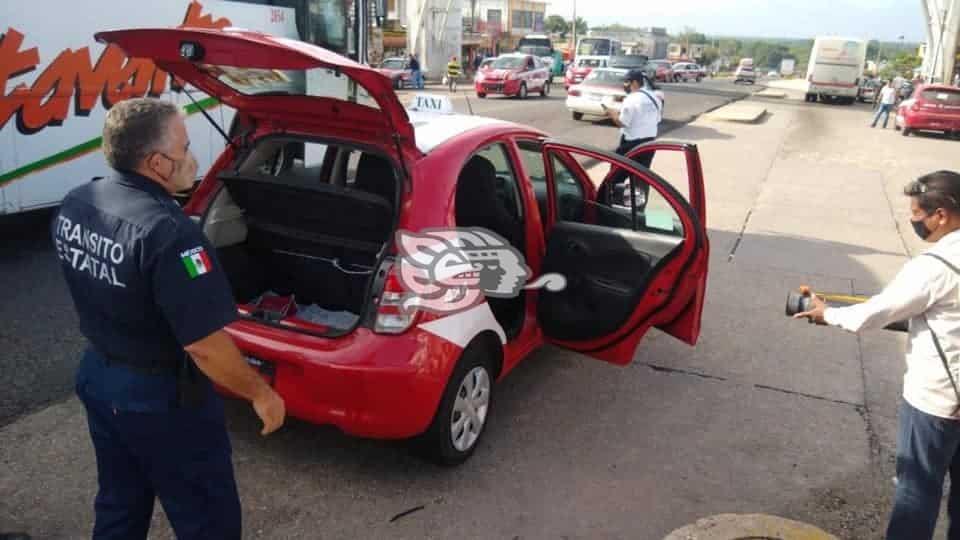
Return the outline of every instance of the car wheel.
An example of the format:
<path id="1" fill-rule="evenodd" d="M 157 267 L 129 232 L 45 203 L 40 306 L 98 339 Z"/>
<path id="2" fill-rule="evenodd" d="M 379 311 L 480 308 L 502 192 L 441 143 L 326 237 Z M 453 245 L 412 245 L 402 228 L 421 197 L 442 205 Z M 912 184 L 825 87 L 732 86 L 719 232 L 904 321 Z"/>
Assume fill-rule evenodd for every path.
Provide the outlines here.
<path id="1" fill-rule="evenodd" d="M 478 98 L 482 99 L 486 98 L 487 94 L 485 93 L 478 93 L 476 94 Z"/>
<path id="2" fill-rule="evenodd" d="M 583 119 L 584 114 L 580 112 L 572 112 L 572 117 L 575 121 L 579 121 Z"/>
<path id="3" fill-rule="evenodd" d="M 703 78 L 702 76 L 698 76 L 696 79 L 697 84 L 698 83 L 701 83 Z"/>
<path id="4" fill-rule="evenodd" d="M 895 131 L 901 131 L 901 127 L 895 120 L 894 126 L 893 126 Z"/>
<path id="5" fill-rule="evenodd" d="M 901 131 L 901 133 L 904 137 L 908 137 L 911 133 L 913 131 L 909 128 L 904 126 Z"/>
<path id="6" fill-rule="evenodd" d="M 489 417 L 494 379 L 491 367 L 493 363 L 488 348 L 474 343 L 467 347 L 462 354 L 448 381 L 430 427 L 416 441 L 419 453 L 424 457 L 440 465 L 452 466 L 463 463 L 474 451 Z"/>
<path id="7" fill-rule="evenodd" d="M 521 83 L 517 96 L 518 98 L 522 100 L 527 98 L 528 93 L 527 88 L 525 83 Z"/>
<path id="8" fill-rule="evenodd" d="M 551 83 L 547 81 L 542 88 L 540 93 L 541 97 L 548 97 L 550 93 L 550 89 Z"/>

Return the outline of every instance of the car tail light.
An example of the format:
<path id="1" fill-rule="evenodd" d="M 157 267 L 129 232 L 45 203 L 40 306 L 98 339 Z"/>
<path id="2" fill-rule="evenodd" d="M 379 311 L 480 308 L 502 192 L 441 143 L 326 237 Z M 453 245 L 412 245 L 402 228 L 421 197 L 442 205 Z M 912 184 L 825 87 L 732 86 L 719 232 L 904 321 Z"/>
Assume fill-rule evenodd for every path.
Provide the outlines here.
<path id="1" fill-rule="evenodd" d="M 419 317 L 419 309 L 403 309 L 403 301 L 416 296 L 405 289 L 399 278 L 397 265 L 393 265 L 388 272 L 377 306 L 376 318 L 374 325 L 374 331 L 383 334 L 400 334 L 406 331 L 414 325 Z"/>
<path id="2" fill-rule="evenodd" d="M 568 95 L 576 97 L 581 95 L 581 91 L 578 89 L 571 89 L 568 91 Z"/>

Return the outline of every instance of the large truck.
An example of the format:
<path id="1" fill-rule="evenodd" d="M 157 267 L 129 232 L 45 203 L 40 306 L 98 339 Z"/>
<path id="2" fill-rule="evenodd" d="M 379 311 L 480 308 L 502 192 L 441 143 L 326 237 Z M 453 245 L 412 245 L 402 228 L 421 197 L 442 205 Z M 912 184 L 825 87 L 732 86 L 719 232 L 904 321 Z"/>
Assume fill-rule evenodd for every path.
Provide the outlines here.
<path id="1" fill-rule="evenodd" d="M 866 59 L 867 41 L 856 38 L 826 37 L 816 37 L 808 64 L 806 80 L 806 98 L 807 102 L 826 101 L 848 104 L 852 104 L 856 101 L 858 86 L 862 77 Z"/>
<path id="2" fill-rule="evenodd" d="M 170 100 L 182 108 L 201 175 L 224 149 L 225 140 L 202 114 L 204 110 L 224 131 L 230 128 L 234 111 L 189 86 L 183 88 L 147 59 L 127 58 L 121 50 L 94 42 L 94 32 L 112 28 L 189 26 L 207 28 L 238 27 L 296 39 L 303 38 L 345 55 L 357 51 L 347 2 L 328 0 L 287 0 L 270 5 L 264 0 L 167 0 L 152 2 L 132 2 L 128 0 L 98 0 L 94 3 L 71 0 L 32 0 L 26 10 L 21 2 L 0 2 L 0 151 L 0 215 L 18 213 L 58 205 L 68 191 L 94 178 L 112 174 L 100 151 L 103 122 L 107 111 L 121 99 L 149 96 Z"/>

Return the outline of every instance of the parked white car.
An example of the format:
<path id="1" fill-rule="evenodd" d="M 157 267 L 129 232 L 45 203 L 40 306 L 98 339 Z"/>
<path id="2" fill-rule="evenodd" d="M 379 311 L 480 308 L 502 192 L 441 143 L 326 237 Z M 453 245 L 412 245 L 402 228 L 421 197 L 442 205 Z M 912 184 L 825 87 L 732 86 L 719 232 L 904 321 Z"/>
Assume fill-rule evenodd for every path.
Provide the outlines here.
<path id="1" fill-rule="evenodd" d="M 600 117 L 605 117 L 604 106 L 618 111 L 626 95 L 623 85 L 627 70 L 608 68 L 598 68 L 593 70 L 582 83 L 570 87 L 567 93 L 566 107 L 571 111 L 573 119 L 580 120 L 585 116 Z M 646 79 L 644 87 L 659 100 L 662 112 L 664 105 L 664 94 L 650 81 Z"/>

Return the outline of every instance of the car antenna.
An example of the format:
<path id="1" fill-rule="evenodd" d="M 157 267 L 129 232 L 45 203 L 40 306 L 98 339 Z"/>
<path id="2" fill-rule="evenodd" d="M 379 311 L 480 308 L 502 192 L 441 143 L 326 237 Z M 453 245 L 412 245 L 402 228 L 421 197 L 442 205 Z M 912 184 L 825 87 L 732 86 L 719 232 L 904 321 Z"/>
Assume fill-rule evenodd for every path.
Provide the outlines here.
<path id="1" fill-rule="evenodd" d="M 225 131 L 222 128 L 209 114 L 204 107 L 201 106 L 184 86 L 180 91 L 187 95 L 187 96 L 193 104 L 204 116 L 215 129 L 222 135 L 228 146 L 231 146 L 234 150 L 238 150 L 236 146 Z M 217 99 L 215 98 L 218 104 L 223 104 Z"/>

